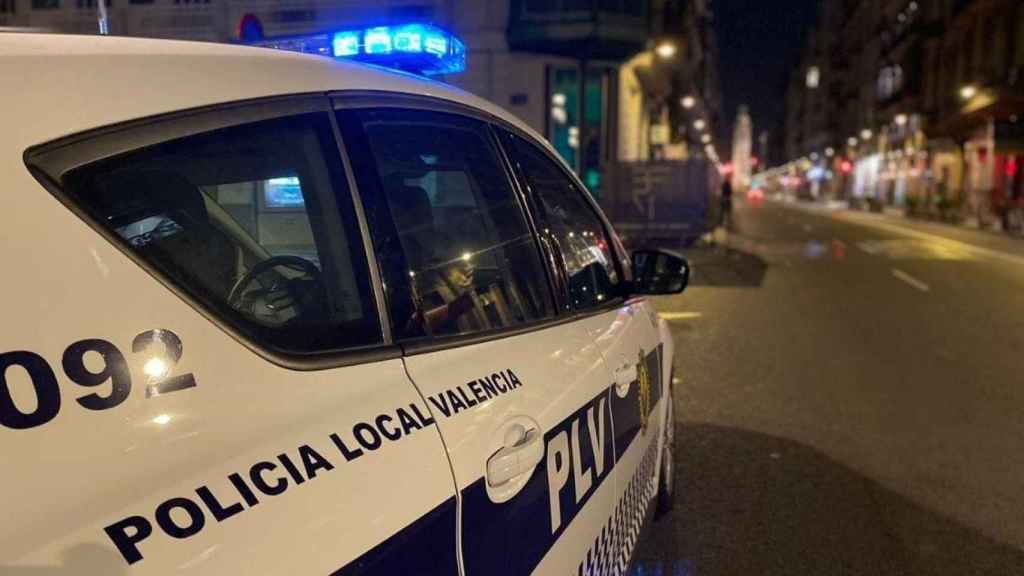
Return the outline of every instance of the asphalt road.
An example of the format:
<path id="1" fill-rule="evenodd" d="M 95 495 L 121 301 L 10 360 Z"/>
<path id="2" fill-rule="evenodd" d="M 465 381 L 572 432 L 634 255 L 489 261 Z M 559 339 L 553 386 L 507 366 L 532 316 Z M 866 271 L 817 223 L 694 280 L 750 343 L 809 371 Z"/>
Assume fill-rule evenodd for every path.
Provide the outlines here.
<path id="1" fill-rule="evenodd" d="M 717 244 L 688 251 L 695 270 L 691 289 L 657 304 L 674 329 L 677 353 L 676 507 L 641 545 L 635 575 L 1024 574 L 1024 242 L 932 225 L 909 229 L 869 216 L 809 212 L 770 202 L 738 207 L 731 233 L 719 235 Z"/>

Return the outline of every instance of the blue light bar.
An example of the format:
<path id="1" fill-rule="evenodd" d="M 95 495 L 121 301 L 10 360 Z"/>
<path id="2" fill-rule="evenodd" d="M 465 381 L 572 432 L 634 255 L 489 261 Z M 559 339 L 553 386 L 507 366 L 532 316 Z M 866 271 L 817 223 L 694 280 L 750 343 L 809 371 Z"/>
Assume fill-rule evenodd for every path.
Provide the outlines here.
<path id="1" fill-rule="evenodd" d="M 389 54 L 392 52 L 393 40 L 393 35 L 389 27 L 376 27 L 365 30 L 363 48 L 365 54 Z"/>
<path id="2" fill-rule="evenodd" d="M 426 75 L 450 74 L 462 72 L 466 69 L 465 45 L 453 35 L 433 25 L 414 23 L 397 26 L 379 26 L 362 29 L 335 32 L 332 36 L 333 55 L 337 58 L 349 58 Z"/>
<path id="3" fill-rule="evenodd" d="M 345 57 L 359 55 L 359 48 L 361 40 L 359 32 L 352 31 L 334 34 L 332 42 L 333 48 L 333 55 Z"/>
<path id="4" fill-rule="evenodd" d="M 402 25 L 378 26 L 301 36 L 271 38 L 249 43 L 259 46 L 352 59 L 423 75 L 435 75 L 461 73 L 466 69 L 465 46 L 462 41 L 447 31 L 429 24 L 411 23 Z"/>

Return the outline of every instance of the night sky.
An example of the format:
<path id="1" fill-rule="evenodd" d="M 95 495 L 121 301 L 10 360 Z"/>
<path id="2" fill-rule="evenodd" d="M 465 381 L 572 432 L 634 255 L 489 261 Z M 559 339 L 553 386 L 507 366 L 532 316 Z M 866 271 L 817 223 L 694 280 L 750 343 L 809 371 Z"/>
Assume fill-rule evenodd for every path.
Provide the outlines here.
<path id="1" fill-rule="evenodd" d="M 739 104 L 747 104 L 751 111 L 755 136 L 754 153 L 757 154 L 756 136 L 763 130 L 769 130 L 776 149 L 781 145 L 780 131 L 783 124 L 784 108 L 784 95 L 789 75 L 799 60 L 801 46 L 814 21 L 819 0 L 713 0 L 712 5 L 715 18 L 715 28 L 720 49 L 720 68 L 725 118 L 723 142 L 730 142 L 736 112 Z M 722 151 L 727 158 L 731 149 Z"/>

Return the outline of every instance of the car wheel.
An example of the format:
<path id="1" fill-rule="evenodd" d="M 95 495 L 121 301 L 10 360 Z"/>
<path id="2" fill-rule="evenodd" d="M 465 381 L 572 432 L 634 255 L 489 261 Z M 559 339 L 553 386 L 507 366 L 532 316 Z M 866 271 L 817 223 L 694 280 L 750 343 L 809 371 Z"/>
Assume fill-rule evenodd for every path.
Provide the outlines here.
<path id="1" fill-rule="evenodd" d="M 674 405 L 671 389 L 671 380 L 670 378 L 669 392 L 665 397 L 667 402 L 666 413 L 665 438 L 663 443 L 656 510 L 656 517 L 661 517 L 672 510 L 674 503 L 674 450 L 675 438 Z"/>

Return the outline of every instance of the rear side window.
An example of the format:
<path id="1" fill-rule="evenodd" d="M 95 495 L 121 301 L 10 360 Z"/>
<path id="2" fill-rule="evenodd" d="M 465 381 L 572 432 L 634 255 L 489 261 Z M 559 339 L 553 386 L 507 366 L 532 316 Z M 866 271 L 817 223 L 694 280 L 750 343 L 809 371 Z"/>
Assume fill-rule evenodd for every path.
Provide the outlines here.
<path id="1" fill-rule="evenodd" d="M 394 334 L 401 339 L 478 333 L 510 327 L 552 316 L 553 308 L 548 281 L 540 260 L 540 253 L 485 123 L 469 118 L 437 112 L 387 109 L 346 111 L 340 115 L 349 152 L 360 181 L 360 192 L 367 209 L 385 281 Z"/>
<path id="2" fill-rule="evenodd" d="M 145 263 L 231 325 L 260 344 L 283 352 L 310 353 L 371 345 L 381 342 L 381 332 L 369 282 L 366 260 L 352 205 L 341 176 L 337 145 L 326 113 L 310 113 L 226 128 L 159 143 L 79 167 L 57 177 L 67 197 Z"/>
<path id="3" fill-rule="evenodd" d="M 537 227 L 557 250 L 564 264 L 571 303 L 574 309 L 581 310 L 600 306 L 617 296 L 620 279 L 616 268 L 613 248 L 596 211 L 584 196 L 585 192 L 575 185 L 556 162 L 536 146 L 516 135 L 503 131 L 502 135 L 510 158 L 527 186 L 536 209 Z"/>

